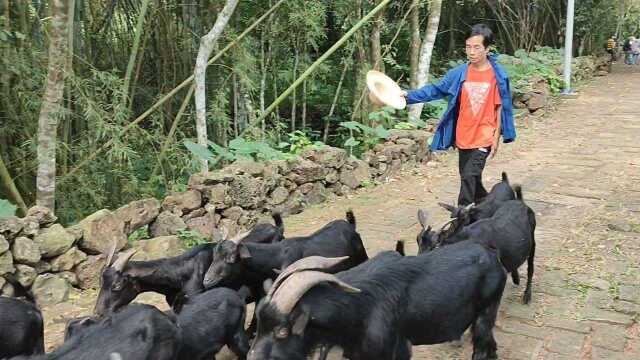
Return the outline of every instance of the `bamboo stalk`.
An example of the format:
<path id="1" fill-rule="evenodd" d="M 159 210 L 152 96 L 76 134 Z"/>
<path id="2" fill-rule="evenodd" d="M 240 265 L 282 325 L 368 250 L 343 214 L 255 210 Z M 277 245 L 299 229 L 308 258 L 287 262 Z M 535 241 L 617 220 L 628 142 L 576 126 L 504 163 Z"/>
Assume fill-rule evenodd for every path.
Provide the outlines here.
<path id="1" fill-rule="evenodd" d="M 4 186 L 8 190 L 8 195 L 12 197 L 17 204 L 20 211 L 21 211 L 22 215 L 26 215 L 28 209 L 25 203 L 10 174 L 3 160 L 2 156 L 0 156 L 0 178 Z"/>
<path id="2" fill-rule="evenodd" d="M 363 18 L 357 23 L 330 48 L 312 64 L 276 99 L 255 122 L 259 123 L 268 115 L 285 99 L 322 63 L 347 41 L 352 35 L 388 4 L 392 0 L 383 0 Z"/>
<path id="3" fill-rule="evenodd" d="M 127 102 L 128 98 L 129 87 L 131 79 L 137 56 L 138 49 L 139 47 L 141 34 L 143 30 L 144 23 L 148 6 L 150 0 L 143 0 L 141 9 L 139 14 L 134 36 L 134 40 L 128 64 L 126 70 L 124 81 L 123 89 L 124 97 L 124 101 Z"/>
<path id="4" fill-rule="evenodd" d="M 120 135 L 120 137 L 147 117 L 185 87 L 189 85 L 194 79 L 194 75 L 191 75 L 176 87 L 160 99 L 153 105 L 133 121 L 124 127 Z M 233 41 L 226 46 L 206 63 L 210 65 L 219 59 L 230 49 L 237 44 L 252 30 L 278 8 L 278 7 L 287 0 L 280 0 L 271 8 L 244 31 Z M 97 149 L 91 154 L 72 169 L 65 177 L 59 180 L 62 182 L 69 178 L 91 161 L 99 154 L 113 144 L 113 140 L 109 140 Z"/>

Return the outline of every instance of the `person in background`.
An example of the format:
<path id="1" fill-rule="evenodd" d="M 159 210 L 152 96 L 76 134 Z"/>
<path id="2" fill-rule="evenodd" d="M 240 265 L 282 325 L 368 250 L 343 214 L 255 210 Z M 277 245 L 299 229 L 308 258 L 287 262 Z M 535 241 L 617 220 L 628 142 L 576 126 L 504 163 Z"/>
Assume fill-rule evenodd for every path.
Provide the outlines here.
<path id="1" fill-rule="evenodd" d="M 634 37 L 632 37 L 631 46 L 632 59 L 631 63 L 634 65 L 638 65 L 638 59 L 640 55 L 640 40 L 639 40 Z"/>
<path id="2" fill-rule="evenodd" d="M 616 54 L 617 46 L 616 37 L 615 35 L 610 37 L 607 41 L 606 46 L 606 51 L 610 54 L 612 62 L 616 61 Z"/>
<path id="3" fill-rule="evenodd" d="M 504 68 L 497 63 L 497 56 L 490 53 L 490 47 L 494 42 L 494 35 L 490 28 L 482 23 L 472 27 L 465 44 L 465 50 L 468 62 L 451 69 L 438 84 L 429 84 L 417 90 L 403 91 L 402 95 L 406 97 L 408 105 L 440 99 L 448 97 L 448 107 L 434 135 L 431 146 L 434 151 L 445 150 L 455 145 L 458 149 L 459 157 L 459 170 L 461 181 L 458 204 L 462 206 L 482 200 L 488 194 L 482 183 L 482 173 L 488 158 L 493 158 L 498 152 L 501 134 L 505 143 L 514 141 L 516 136 L 512 110 L 511 94 L 508 76 Z"/>
<path id="4" fill-rule="evenodd" d="M 625 59 L 624 60 L 625 64 L 630 65 L 632 64 L 632 60 L 631 43 L 633 37 L 629 37 L 624 43 L 622 48 L 625 55 Z"/>

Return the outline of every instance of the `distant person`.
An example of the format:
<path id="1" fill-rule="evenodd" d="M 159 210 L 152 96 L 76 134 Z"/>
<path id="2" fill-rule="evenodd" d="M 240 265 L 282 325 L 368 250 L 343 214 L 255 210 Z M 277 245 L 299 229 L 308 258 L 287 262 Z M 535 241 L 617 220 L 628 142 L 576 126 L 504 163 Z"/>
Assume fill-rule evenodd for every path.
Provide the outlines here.
<path id="1" fill-rule="evenodd" d="M 482 175 L 487 159 L 497 155 L 501 133 L 505 143 L 514 141 L 516 134 L 512 111 L 511 93 L 507 73 L 496 61 L 498 56 L 490 53 L 490 47 L 494 42 L 494 36 L 490 28 L 482 23 L 473 26 L 465 44 L 465 50 L 468 62 L 451 69 L 438 84 L 429 84 L 419 89 L 403 92 L 408 104 L 426 102 L 448 97 L 448 108 L 438 126 L 431 145 L 432 150 L 445 150 L 453 146 L 458 147 L 459 159 L 459 170 L 461 182 L 458 204 L 463 205 L 478 202 L 486 196 L 487 192 L 482 183 Z"/>
<path id="2" fill-rule="evenodd" d="M 624 60 L 625 64 L 630 65 L 632 64 L 632 59 L 631 42 L 633 41 L 633 37 L 631 35 L 624 43 L 622 48 L 625 55 L 625 59 Z"/>
<path id="3" fill-rule="evenodd" d="M 638 63 L 638 59 L 640 55 L 640 41 L 634 37 L 633 36 L 633 40 L 631 42 L 632 63 L 633 65 L 637 65 Z"/>
<path id="4" fill-rule="evenodd" d="M 606 51 L 609 53 L 611 57 L 611 61 L 613 62 L 617 60 L 616 52 L 617 48 L 616 36 L 612 36 L 607 40 L 606 47 Z"/>

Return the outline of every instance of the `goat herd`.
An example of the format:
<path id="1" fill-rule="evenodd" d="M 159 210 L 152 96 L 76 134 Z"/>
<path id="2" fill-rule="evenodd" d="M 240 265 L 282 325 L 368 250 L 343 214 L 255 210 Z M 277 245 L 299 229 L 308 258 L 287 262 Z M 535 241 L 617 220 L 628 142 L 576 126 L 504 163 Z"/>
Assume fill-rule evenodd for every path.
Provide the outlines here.
<path id="1" fill-rule="evenodd" d="M 108 254 L 106 267 L 102 270 L 101 285 L 94 316 L 71 320 L 67 325 L 64 343 L 50 354 L 44 354 L 42 315 L 33 302 L 11 298 L 0 297 L 0 359 L 130 360 L 211 359 L 226 344 L 239 358 L 285 360 L 304 359 L 313 354 L 323 360 L 331 347 L 338 347 L 348 359 L 411 359 L 411 345 L 435 344 L 460 339 L 464 331 L 472 326 L 473 360 L 497 358 L 497 345 L 492 333 L 506 281 L 506 273 L 510 273 L 514 283 L 519 285 L 518 268 L 527 260 L 527 281 L 522 302 L 530 302 L 535 250 L 534 232 L 536 224 L 534 212 L 524 203 L 520 186 L 511 186 L 505 173 L 482 202 L 462 207 L 439 204 L 451 212 L 451 219 L 435 231 L 428 225 L 428 214 L 420 209 L 417 216 L 422 228 L 417 237 L 419 255 L 405 257 L 403 242 L 397 242 L 395 251 L 384 251 L 369 260 L 357 229 L 353 211 L 346 212 L 346 220 L 334 220 L 309 236 L 284 239 L 284 227 L 279 213 L 272 215 L 276 225 L 260 224 L 248 233 L 196 247 L 181 256 L 151 261 L 129 261 L 134 252 L 121 253 L 114 261 L 114 250 Z M 150 305 L 130 304 L 138 294 L 150 291 L 164 294 L 171 309 L 165 313 Z M 251 324 L 245 331 L 246 303 L 256 302 Z"/>

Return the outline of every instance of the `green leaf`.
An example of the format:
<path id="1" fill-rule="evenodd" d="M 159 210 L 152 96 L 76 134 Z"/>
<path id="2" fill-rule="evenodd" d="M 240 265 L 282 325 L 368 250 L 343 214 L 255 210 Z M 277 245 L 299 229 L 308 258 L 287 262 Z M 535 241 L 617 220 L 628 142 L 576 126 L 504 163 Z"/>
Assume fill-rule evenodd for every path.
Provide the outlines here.
<path id="1" fill-rule="evenodd" d="M 390 134 L 388 130 L 383 127 L 382 125 L 378 125 L 374 130 L 375 130 L 375 134 L 381 139 L 386 139 L 388 138 Z"/>
<path id="2" fill-rule="evenodd" d="M 14 216 L 16 211 L 17 207 L 11 203 L 7 200 L 3 199 L 0 199 L 0 218 Z"/>
<path id="3" fill-rule="evenodd" d="M 215 160 L 214 157 L 215 156 L 208 148 L 201 145 L 188 140 L 185 140 L 183 143 L 188 150 L 197 157 L 203 160 L 211 161 Z"/>
<path id="4" fill-rule="evenodd" d="M 341 122 L 340 125 L 341 126 L 348 129 L 358 132 L 361 132 L 362 128 L 362 124 L 353 121 L 350 121 L 346 122 Z"/>
<path id="5" fill-rule="evenodd" d="M 427 141 L 427 143 L 430 147 L 431 145 L 433 140 L 433 136 L 430 136 Z"/>
<path id="6" fill-rule="evenodd" d="M 347 139 L 344 145 L 344 146 L 351 147 L 356 146 L 361 143 L 360 142 L 360 141 L 355 140 L 353 137 L 349 137 L 351 138 Z"/>

